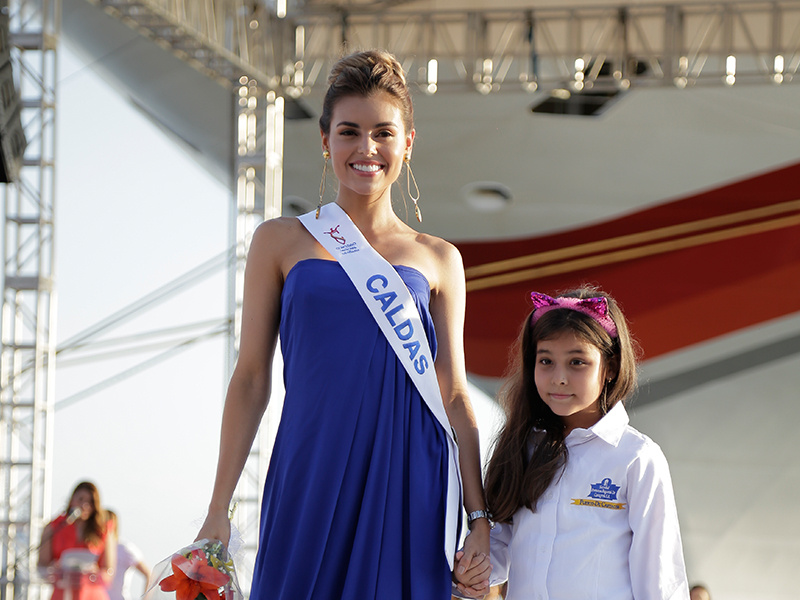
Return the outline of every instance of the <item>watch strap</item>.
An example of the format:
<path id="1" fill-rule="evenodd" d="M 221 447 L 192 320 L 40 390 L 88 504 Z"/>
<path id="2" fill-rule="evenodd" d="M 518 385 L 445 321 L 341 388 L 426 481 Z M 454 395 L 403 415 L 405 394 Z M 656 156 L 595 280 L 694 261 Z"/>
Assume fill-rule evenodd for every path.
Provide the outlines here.
<path id="1" fill-rule="evenodd" d="M 490 512 L 486 510 L 475 510 L 477 511 L 470 512 L 467 516 L 468 523 L 468 527 L 471 528 L 472 522 L 480 518 L 485 518 L 489 521 L 490 525 L 493 525 L 492 516 Z"/>

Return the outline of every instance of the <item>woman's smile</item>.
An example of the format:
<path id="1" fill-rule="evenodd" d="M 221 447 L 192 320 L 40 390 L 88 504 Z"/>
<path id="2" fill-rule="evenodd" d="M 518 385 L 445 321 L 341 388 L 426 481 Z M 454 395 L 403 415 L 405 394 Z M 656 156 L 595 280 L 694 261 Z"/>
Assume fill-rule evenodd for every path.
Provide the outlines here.
<path id="1" fill-rule="evenodd" d="M 361 173 L 368 174 L 373 174 L 378 172 L 383 169 L 383 165 L 376 163 L 370 163 L 354 162 L 350 164 L 351 168 Z"/>

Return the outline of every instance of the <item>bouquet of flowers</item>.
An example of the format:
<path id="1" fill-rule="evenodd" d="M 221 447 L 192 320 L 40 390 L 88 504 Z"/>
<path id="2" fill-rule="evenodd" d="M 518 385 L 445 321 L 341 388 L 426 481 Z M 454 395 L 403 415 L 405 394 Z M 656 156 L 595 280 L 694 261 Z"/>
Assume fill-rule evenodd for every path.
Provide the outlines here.
<path id="1" fill-rule="evenodd" d="M 242 600 L 243 596 L 237 580 L 233 561 L 222 542 L 202 539 L 182 549 L 158 564 L 153 571 L 153 582 L 146 595 L 147 600 Z"/>

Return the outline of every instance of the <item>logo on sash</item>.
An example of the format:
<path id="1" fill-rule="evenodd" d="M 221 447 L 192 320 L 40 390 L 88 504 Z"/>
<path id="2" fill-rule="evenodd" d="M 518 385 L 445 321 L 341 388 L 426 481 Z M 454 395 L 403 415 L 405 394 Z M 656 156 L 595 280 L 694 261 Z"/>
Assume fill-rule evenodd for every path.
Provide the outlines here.
<path id="1" fill-rule="evenodd" d="M 626 507 L 626 503 L 613 502 L 617 497 L 620 486 L 614 484 L 610 478 L 606 478 L 598 483 L 591 484 L 591 490 L 587 498 L 583 499 L 572 499 L 572 505 L 587 506 L 616 510 L 621 510 Z"/>
<path id="2" fill-rule="evenodd" d="M 340 225 L 335 226 L 337 227 L 332 227 L 329 231 L 325 231 L 324 234 L 330 236 L 333 240 L 342 245 L 346 243 L 345 237 L 339 233 L 339 229 Z"/>

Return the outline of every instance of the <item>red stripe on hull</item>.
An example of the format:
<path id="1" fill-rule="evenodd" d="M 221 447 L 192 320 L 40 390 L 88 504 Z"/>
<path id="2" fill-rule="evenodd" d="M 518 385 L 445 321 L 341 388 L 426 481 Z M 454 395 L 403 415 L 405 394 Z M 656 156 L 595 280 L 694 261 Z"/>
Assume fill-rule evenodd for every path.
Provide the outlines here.
<path id="1" fill-rule="evenodd" d="M 703 242 L 702 235 L 726 229 L 722 227 L 702 231 L 698 243 L 679 249 L 570 272 L 469 291 L 467 298 L 466 345 L 468 371 L 479 375 L 501 377 L 507 365 L 508 349 L 516 338 L 522 320 L 530 310 L 529 291 L 536 290 L 550 294 L 586 282 L 597 284 L 619 300 L 648 359 L 759 323 L 800 311 L 800 225 L 795 224 L 800 211 L 793 209 L 772 219 L 778 224 L 765 232 L 735 232 L 729 240 Z M 534 238 L 503 242 L 458 244 L 467 267 L 629 235 L 668 226 L 722 216 L 800 199 L 800 164 L 655 207 L 602 224 Z M 638 243 L 630 248 L 634 253 L 647 250 L 649 242 Z M 770 218 L 759 218 L 735 226 L 761 225 Z M 687 239 L 679 235 L 668 240 Z"/>

